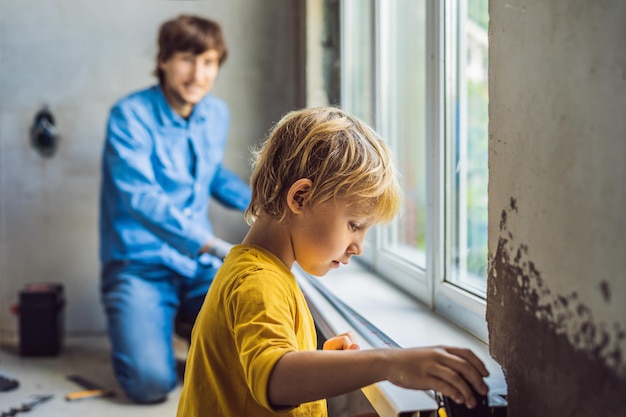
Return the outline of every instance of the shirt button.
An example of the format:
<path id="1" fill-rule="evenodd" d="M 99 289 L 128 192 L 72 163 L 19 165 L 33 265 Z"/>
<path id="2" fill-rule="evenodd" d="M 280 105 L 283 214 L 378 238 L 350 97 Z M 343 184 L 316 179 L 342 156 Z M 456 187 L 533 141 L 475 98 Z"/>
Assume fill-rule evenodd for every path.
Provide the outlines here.
<path id="1" fill-rule="evenodd" d="M 183 210 L 183 214 L 188 217 L 191 217 L 191 210 L 189 208 L 186 208 Z"/>

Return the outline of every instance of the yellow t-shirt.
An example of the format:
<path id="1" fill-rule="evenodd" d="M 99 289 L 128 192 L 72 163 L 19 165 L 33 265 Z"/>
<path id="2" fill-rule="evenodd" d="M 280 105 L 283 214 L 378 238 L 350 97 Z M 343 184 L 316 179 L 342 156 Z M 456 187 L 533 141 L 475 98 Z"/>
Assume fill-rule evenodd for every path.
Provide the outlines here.
<path id="1" fill-rule="evenodd" d="M 269 402 L 267 392 L 269 378 L 275 364 L 286 352 L 315 350 L 317 344 L 314 323 L 304 297 L 293 274 L 277 257 L 261 248 L 250 245 L 236 245 L 231 251 L 217 273 L 194 325 L 181 396 L 178 407 L 177 417 L 239 417 L 296 416 L 327 417 L 326 400 L 305 403 L 295 408 L 275 410 Z"/>

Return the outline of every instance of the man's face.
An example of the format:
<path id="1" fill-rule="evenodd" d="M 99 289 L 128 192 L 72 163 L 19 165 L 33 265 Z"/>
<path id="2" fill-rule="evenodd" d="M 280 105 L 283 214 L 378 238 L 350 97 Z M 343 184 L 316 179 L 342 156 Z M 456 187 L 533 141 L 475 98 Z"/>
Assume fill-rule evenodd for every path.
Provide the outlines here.
<path id="1" fill-rule="evenodd" d="M 188 117 L 194 107 L 212 88 L 219 72 L 219 51 L 211 49 L 197 55 L 190 52 L 176 52 L 166 61 L 159 63 L 159 67 L 164 73 L 163 89 L 169 103 L 176 112 L 184 117 Z"/>

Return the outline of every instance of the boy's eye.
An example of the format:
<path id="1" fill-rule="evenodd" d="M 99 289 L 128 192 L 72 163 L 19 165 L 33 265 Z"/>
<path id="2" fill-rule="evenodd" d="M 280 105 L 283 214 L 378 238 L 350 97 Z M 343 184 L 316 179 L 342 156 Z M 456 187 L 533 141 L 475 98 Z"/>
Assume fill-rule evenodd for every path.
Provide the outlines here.
<path id="1" fill-rule="evenodd" d="M 357 224 L 353 222 L 350 222 L 349 225 L 350 229 L 355 232 L 360 230 L 360 226 Z"/>

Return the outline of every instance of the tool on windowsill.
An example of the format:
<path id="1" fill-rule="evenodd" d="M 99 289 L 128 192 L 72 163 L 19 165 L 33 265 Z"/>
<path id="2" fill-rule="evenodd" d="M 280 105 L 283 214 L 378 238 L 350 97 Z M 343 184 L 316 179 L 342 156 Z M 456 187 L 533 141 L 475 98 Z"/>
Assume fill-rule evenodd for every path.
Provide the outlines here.
<path id="1" fill-rule="evenodd" d="M 486 417 L 490 416 L 489 407 L 487 396 L 480 395 L 472 389 L 474 395 L 477 401 L 476 407 L 469 409 L 463 404 L 458 404 L 448 397 L 443 395 L 439 392 L 436 392 L 436 397 L 439 404 L 438 417 Z"/>
<path id="2" fill-rule="evenodd" d="M 79 375 L 69 375 L 67 378 L 72 381 L 85 388 L 84 390 L 76 391 L 68 393 L 64 398 L 68 401 L 73 401 L 91 398 L 108 397 L 116 395 L 114 391 L 103 388 L 95 383 L 94 383 Z"/>
<path id="3" fill-rule="evenodd" d="M 507 413 L 507 407 L 508 403 L 504 395 L 491 390 L 485 395 L 479 394 L 472 385 L 465 381 L 468 384 L 477 403 L 474 408 L 468 408 L 463 404 L 458 404 L 449 397 L 443 395 L 440 391 L 429 390 L 428 393 L 433 396 L 438 406 L 436 413 L 436 417 L 506 417 Z"/>
<path id="4" fill-rule="evenodd" d="M 25 401 L 18 407 L 11 408 L 7 411 L 0 411 L 0 417 L 11 417 L 16 415 L 17 413 L 30 411 L 38 405 L 52 398 L 52 395 L 32 395 L 27 397 Z"/>

